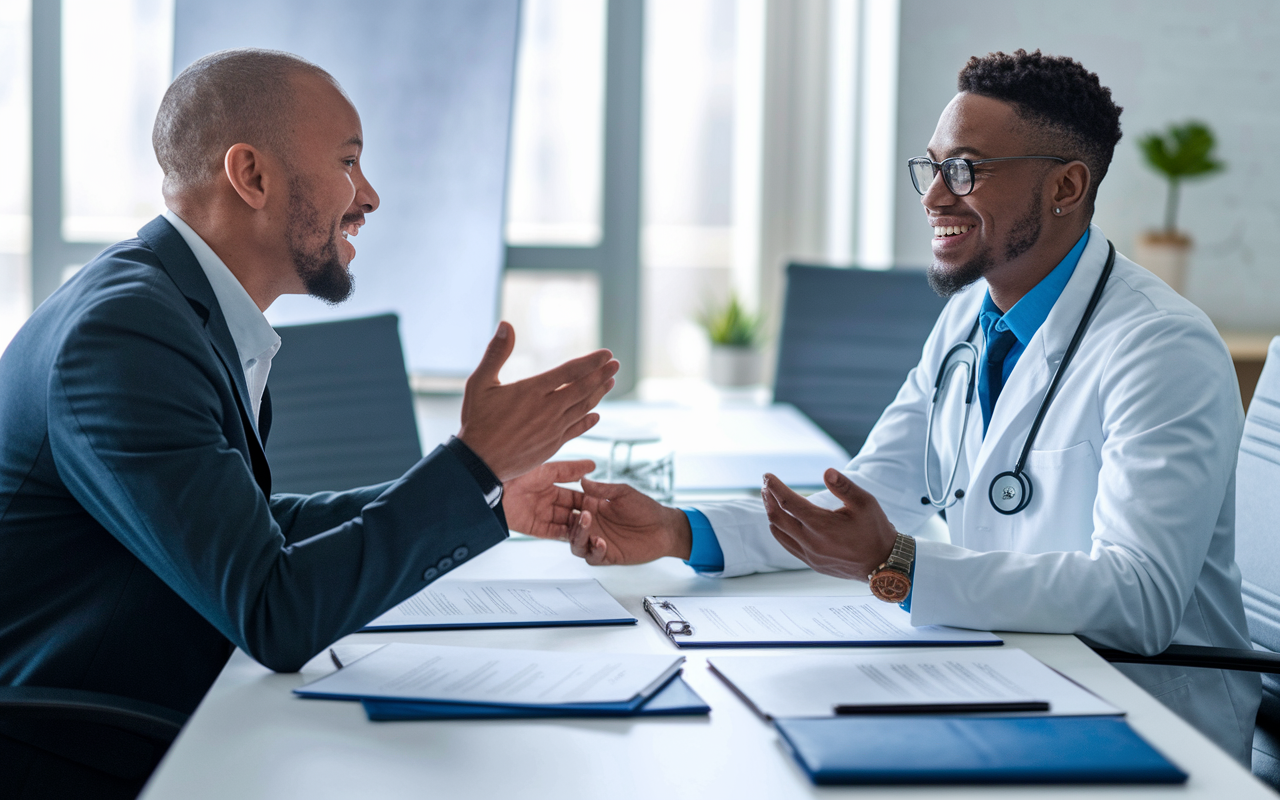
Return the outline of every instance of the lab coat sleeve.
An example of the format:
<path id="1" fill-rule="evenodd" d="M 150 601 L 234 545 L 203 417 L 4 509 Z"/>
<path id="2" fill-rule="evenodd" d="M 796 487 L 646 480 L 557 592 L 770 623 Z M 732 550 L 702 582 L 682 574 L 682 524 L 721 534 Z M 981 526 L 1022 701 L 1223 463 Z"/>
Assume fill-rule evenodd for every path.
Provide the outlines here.
<path id="1" fill-rule="evenodd" d="M 1093 505 L 1091 545 L 1087 551 L 1021 553 L 1004 551 L 978 552 L 939 542 L 919 542 L 912 602 L 913 625 L 943 624 L 979 629 L 1080 634 L 1099 644 L 1149 655 L 1166 649 L 1178 629 L 1215 535 L 1231 535 L 1230 505 L 1224 515 L 1224 499 L 1231 488 L 1243 422 L 1237 381 L 1226 347 L 1205 320 L 1168 313 L 1134 327 L 1111 352 L 1098 383 L 1102 436 L 1097 494 Z"/>

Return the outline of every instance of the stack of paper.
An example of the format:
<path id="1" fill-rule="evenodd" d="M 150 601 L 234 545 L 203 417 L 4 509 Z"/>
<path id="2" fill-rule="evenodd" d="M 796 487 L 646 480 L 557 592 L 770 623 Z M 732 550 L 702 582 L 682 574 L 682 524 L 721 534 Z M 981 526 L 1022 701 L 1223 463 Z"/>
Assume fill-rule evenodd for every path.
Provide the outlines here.
<path id="1" fill-rule="evenodd" d="M 873 651 L 843 655 L 716 657 L 709 660 L 711 668 L 765 718 L 792 717 L 828 717 L 834 714 L 914 714 L 978 710 L 1017 711 L 1032 703 L 1040 704 L 1041 713 L 1078 716 L 1122 714 L 1120 710 L 1019 649 L 972 649 Z"/>
<path id="2" fill-rule="evenodd" d="M 446 579 L 432 584 L 368 624 L 364 630 L 452 629 L 498 627 L 541 627 L 622 624 L 633 624 L 637 621 L 595 580 L 497 580 L 487 581 Z"/>
<path id="3" fill-rule="evenodd" d="M 680 656 L 593 654 L 390 643 L 332 674 L 293 691 L 304 697 L 364 701 L 372 719 L 439 719 L 550 716 L 627 716 L 652 713 L 705 713 L 709 709 L 677 676 L 684 658 Z M 653 712 L 646 707 L 656 702 Z"/>

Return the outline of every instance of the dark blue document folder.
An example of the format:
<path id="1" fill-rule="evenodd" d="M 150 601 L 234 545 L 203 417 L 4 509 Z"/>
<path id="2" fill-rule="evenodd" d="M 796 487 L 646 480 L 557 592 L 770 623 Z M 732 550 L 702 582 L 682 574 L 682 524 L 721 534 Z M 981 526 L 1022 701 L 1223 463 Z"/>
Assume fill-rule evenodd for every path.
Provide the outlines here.
<path id="1" fill-rule="evenodd" d="M 779 719 L 774 723 L 797 761 L 816 784 L 929 784 L 1184 783 L 1188 776 L 1146 743 L 1120 717 L 1061 717 L 973 718 L 933 716 Z"/>
<path id="2" fill-rule="evenodd" d="M 551 707 L 507 706 L 365 699 L 362 703 L 369 719 L 373 721 L 546 718 L 551 717 L 612 717 L 702 715 L 710 712 L 710 706 L 678 675 L 648 699 L 630 703 L 608 704 L 584 704 L 573 707 L 559 706 Z"/>

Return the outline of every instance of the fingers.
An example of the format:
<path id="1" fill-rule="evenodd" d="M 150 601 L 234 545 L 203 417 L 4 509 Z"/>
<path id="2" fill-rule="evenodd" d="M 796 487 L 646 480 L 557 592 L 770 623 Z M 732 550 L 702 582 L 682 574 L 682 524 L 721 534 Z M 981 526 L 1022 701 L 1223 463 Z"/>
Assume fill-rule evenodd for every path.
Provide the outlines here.
<path id="1" fill-rule="evenodd" d="M 474 381 L 484 384 L 498 383 L 498 374 L 513 350 L 515 341 L 514 330 L 508 322 L 501 321 L 479 364 L 468 380 L 468 384 Z"/>
<path id="2" fill-rule="evenodd" d="M 845 474 L 834 468 L 830 468 L 824 474 L 824 482 L 828 489 L 847 506 L 857 509 L 863 508 L 870 502 L 874 502 L 874 497 L 851 480 Z"/>
<path id="3" fill-rule="evenodd" d="M 765 510 L 771 526 L 782 530 L 793 538 L 803 538 L 805 531 L 804 524 L 782 507 L 775 496 L 765 488 L 760 492 L 765 506 Z"/>
<path id="4" fill-rule="evenodd" d="M 600 415 L 596 413 L 591 413 L 569 427 L 565 432 L 561 440 L 560 445 L 578 437 L 596 425 L 599 421 Z"/>
<path id="5" fill-rule="evenodd" d="M 582 416 L 593 409 L 603 398 L 606 394 L 614 388 L 616 382 L 613 378 L 609 378 L 595 388 L 583 399 L 567 408 L 563 416 L 570 419 Z"/>
<path id="6" fill-rule="evenodd" d="M 602 380 L 615 375 L 620 365 L 612 357 L 612 353 L 608 350 L 603 349 L 571 360 L 532 378 L 530 380 L 546 385 L 547 391 L 552 391 L 566 384 L 572 384 L 588 376 L 597 369 L 602 371 Z"/>
<path id="7" fill-rule="evenodd" d="M 597 482 L 583 477 L 581 482 L 584 492 L 587 496 L 601 500 L 610 501 L 617 500 L 633 488 L 626 484 L 616 484 Z"/>
<path id="8" fill-rule="evenodd" d="M 772 474 L 765 474 L 762 492 L 772 495 L 777 505 L 789 515 L 803 519 L 810 517 L 813 511 L 820 510 L 808 500 L 791 489 Z"/>
<path id="9" fill-rule="evenodd" d="M 802 561 L 806 561 L 806 552 L 794 538 L 775 525 L 770 524 L 770 530 L 775 539 L 791 554 Z"/>
<path id="10" fill-rule="evenodd" d="M 573 555 L 583 558 L 589 565 L 598 566 L 605 564 L 608 551 L 607 543 L 602 537 L 594 536 L 591 531 L 592 516 L 590 511 L 582 511 L 577 524 L 569 533 L 568 538 Z"/>
<path id="11" fill-rule="evenodd" d="M 576 482 L 595 469 L 594 461 L 583 459 L 567 461 L 547 462 L 543 467 L 545 476 L 550 483 L 569 483 Z"/>

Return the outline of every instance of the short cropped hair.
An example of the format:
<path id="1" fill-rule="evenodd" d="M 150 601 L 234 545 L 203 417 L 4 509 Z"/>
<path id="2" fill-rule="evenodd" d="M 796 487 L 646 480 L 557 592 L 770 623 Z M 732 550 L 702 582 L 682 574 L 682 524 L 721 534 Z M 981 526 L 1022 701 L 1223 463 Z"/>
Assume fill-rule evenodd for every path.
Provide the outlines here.
<path id="1" fill-rule="evenodd" d="M 274 50 L 243 48 L 216 52 L 193 62 L 176 78 L 164 95 L 153 127 L 152 144 L 164 176 L 163 193 L 167 196 L 201 185 L 221 171 L 226 152 L 233 144 L 246 143 L 288 160 L 290 122 L 295 103 L 292 79 L 299 75 L 317 75 L 337 84 L 325 70 L 296 55 Z"/>
<path id="2" fill-rule="evenodd" d="M 1109 88 L 1102 86 L 1097 75 L 1070 57 L 1044 55 L 1037 49 L 1033 54 L 1019 48 L 1012 54 L 997 52 L 970 59 L 958 75 L 958 90 L 1003 101 L 1012 104 L 1020 117 L 1038 129 L 1040 145 L 1054 148 L 1056 152 L 1035 153 L 1083 161 L 1090 169 L 1092 184 L 1087 202 L 1091 214 L 1099 186 L 1106 174 L 1116 146 L 1122 136 L 1119 119 L 1123 109 L 1113 102 Z"/>

